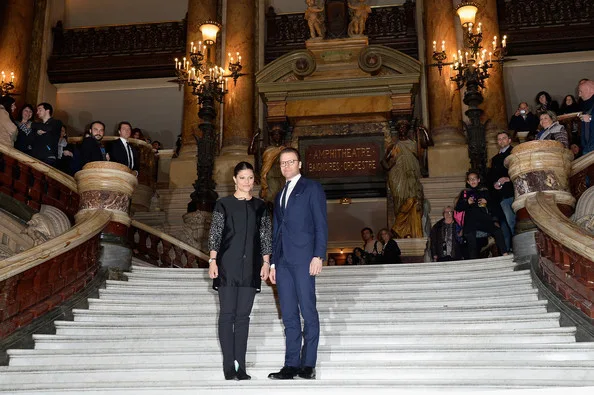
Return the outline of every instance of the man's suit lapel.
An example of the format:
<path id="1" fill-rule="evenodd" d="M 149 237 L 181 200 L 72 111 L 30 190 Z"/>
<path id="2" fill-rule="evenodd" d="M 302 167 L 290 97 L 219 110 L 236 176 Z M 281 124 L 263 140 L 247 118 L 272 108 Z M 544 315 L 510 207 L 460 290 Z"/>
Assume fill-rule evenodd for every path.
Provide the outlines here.
<path id="1" fill-rule="evenodd" d="M 297 182 L 297 183 L 289 196 L 289 198 L 286 204 L 286 206 L 285 210 L 289 210 L 292 205 L 299 197 L 303 192 L 305 183 L 302 175 Z"/>

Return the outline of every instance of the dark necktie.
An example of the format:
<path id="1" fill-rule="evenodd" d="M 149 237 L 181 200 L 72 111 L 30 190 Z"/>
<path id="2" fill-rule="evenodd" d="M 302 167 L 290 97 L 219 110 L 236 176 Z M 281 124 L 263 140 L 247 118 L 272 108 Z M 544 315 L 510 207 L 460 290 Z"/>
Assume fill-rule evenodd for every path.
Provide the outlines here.
<path id="1" fill-rule="evenodd" d="M 282 199 L 281 206 L 283 210 L 283 212 L 286 207 L 287 195 L 288 191 L 288 187 L 291 181 L 287 181 L 282 192 Z"/>
<path id="2" fill-rule="evenodd" d="M 129 143 L 125 145 L 127 146 L 128 159 L 128 165 L 131 170 L 133 167 L 133 154 Z"/>

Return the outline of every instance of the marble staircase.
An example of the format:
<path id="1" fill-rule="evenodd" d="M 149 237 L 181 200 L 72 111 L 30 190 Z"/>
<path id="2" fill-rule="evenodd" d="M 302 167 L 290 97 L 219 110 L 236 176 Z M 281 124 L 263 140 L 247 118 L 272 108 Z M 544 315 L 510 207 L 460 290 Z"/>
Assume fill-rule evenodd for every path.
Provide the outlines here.
<path id="1" fill-rule="evenodd" d="M 251 381 L 227 382 L 223 378 L 216 326 L 218 303 L 204 269 L 166 269 L 133 265 L 127 282 L 109 281 L 96 299 L 90 299 L 88 310 L 74 310 L 74 321 L 57 321 L 55 335 L 34 335 L 35 348 L 30 350 L 9 350 L 10 366 L 0 367 L 0 394 L 54 394 L 81 393 L 104 394 L 162 394 L 231 393 L 259 394 L 266 390 L 281 394 L 323 393 L 402 393 L 464 392 L 496 394 L 501 390 L 517 389 L 522 393 L 531 389 L 582 390 L 594 385 L 594 343 L 576 343 L 576 328 L 559 326 L 559 313 L 547 312 L 547 300 L 539 300 L 528 271 L 515 271 L 511 256 L 485 260 L 405 265 L 326 267 L 317 281 L 321 334 L 316 380 L 273 381 L 265 377 L 282 366 L 284 354 L 283 328 L 271 286 L 265 286 L 256 299 L 253 311 L 247 360 Z"/>

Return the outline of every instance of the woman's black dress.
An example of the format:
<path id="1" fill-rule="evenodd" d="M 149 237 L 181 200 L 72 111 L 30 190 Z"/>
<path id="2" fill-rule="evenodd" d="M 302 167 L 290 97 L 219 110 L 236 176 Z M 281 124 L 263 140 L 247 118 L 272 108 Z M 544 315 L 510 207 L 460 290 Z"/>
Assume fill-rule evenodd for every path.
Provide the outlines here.
<path id="1" fill-rule="evenodd" d="M 270 217 L 263 200 L 256 198 L 245 200 L 237 199 L 233 194 L 218 200 L 214 208 L 209 239 L 209 251 L 217 251 L 217 263 L 219 275 L 213 282 L 213 289 L 226 286 L 235 287 L 253 287 L 259 292 L 261 288 L 260 272 L 262 265 L 262 256 L 272 254 L 272 229 Z"/>

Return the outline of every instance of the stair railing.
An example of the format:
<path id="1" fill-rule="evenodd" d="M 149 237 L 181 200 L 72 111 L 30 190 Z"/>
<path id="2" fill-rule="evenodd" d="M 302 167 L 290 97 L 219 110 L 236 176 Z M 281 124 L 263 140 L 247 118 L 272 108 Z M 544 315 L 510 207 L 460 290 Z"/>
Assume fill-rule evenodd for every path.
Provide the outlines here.
<path id="1" fill-rule="evenodd" d="M 539 276 L 550 285 L 568 302 L 574 305 L 589 317 L 594 319 L 594 237 L 565 216 L 559 209 L 554 196 L 539 192 L 533 196 L 528 197 L 526 201 L 526 208 L 531 218 L 538 227 L 536 241 L 539 252 Z"/>
<path id="2" fill-rule="evenodd" d="M 587 179 L 590 178 L 590 186 L 594 185 L 594 152 L 591 152 L 573 161 L 572 164 L 570 176 L 570 185 L 572 193 L 577 201 L 588 187 L 587 183 Z"/>

